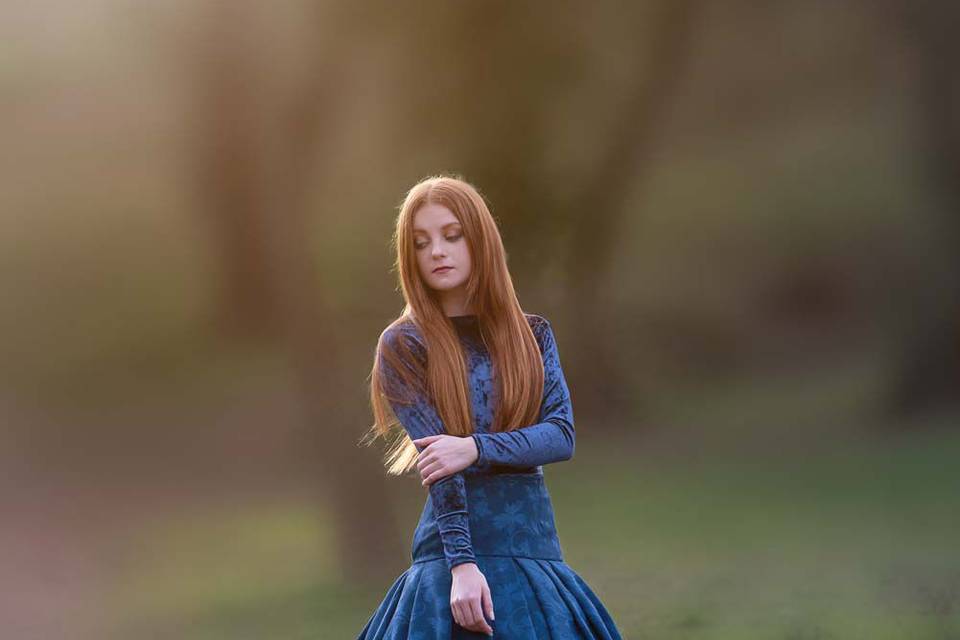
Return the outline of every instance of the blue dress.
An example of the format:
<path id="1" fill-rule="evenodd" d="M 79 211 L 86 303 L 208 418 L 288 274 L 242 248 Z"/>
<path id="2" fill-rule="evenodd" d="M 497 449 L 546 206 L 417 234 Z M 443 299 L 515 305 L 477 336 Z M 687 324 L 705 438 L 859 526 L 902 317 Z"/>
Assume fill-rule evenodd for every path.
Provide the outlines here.
<path id="1" fill-rule="evenodd" d="M 545 383 L 539 423 L 511 431 L 492 434 L 494 383 L 491 358 L 484 345 L 476 315 L 451 316 L 467 361 L 478 460 L 468 468 L 433 483 L 413 536 L 411 567 L 397 578 L 358 636 L 358 640 L 443 640 L 489 637 L 482 633 L 466 630 L 453 620 L 450 604 L 451 568 L 465 562 L 475 562 L 491 590 L 495 620 L 486 619 L 496 638 L 511 640 L 621 639 L 615 623 L 595 593 L 564 561 L 555 524 L 552 503 L 545 484 L 542 465 L 567 460 L 573 456 L 575 436 L 570 396 L 561 368 L 556 342 L 550 323 L 541 316 L 526 314 L 543 356 Z M 424 392 L 407 387 L 385 359 L 380 359 L 381 370 L 390 389 L 414 400 L 408 404 L 390 401 L 395 415 L 412 439 L 446 433 L 442 422 Z M 411 321 L 388 328 L 380 338 L 399 351 L 426 362 L 426 349 L 418 329 Z"/>

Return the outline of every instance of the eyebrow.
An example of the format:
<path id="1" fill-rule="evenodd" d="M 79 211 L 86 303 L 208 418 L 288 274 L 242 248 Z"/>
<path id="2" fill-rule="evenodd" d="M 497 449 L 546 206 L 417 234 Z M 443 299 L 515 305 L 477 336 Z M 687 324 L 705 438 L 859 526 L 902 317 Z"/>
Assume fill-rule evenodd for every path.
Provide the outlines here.
<path id="1" fill-rule="evenodd" d="M 460 226 L 461 223 L 458 221 L 453 221 L 455 222 L 450 222 L 441 226 L 441 230 L 445 229 L 451 226 Z M 412 230 L 415 232 L 426 233 L 426 230 L 416 227 Z"/>

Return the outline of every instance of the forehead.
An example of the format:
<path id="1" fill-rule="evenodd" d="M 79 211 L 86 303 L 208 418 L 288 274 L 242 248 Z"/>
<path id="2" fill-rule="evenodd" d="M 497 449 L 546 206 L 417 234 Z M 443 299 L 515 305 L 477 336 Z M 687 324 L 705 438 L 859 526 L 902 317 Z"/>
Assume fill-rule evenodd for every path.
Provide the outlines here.
<path id="1" fill-rule="evenodd" d="M 432 230 L 443 230 L 449 227 L 461 225 L 453 212 L 446 207 L 438 204 L 428 204 L 419 209 L 414 216 L 413 225 L 414 232 L 427 233 Z"/>

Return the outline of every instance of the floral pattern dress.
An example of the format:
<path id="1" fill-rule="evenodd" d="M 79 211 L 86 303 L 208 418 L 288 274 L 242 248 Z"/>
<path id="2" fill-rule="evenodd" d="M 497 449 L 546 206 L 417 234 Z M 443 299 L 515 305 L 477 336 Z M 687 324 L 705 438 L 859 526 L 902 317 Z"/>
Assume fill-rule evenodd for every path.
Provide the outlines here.
<path id="1" fill-rule="evenodd" d="M 487 621 L 497 638 L 512 640 L 621 639 L 609 612 L 586 582 L 564 561 L 542 465 L 571 459 L 574 453 L 575 435 L 571 402 L 551 324 L 542 316 L 525 314 L 544 357 L 544 391 L 538 423 L 508 432 L 490 433 L 495 405 L 492 361 L 482 339 L 476 315 L 450 317 L 465 352 L 475 426 L 473 435 L 480 456 L 469 468 L 432 483 L 413 538 L 411 566 L 396 579 L 358 636 L 358 640 L 444 640 L 488 637 L 461 627 L 453 619 L 450 606 L 451 568 L 465 562 L 475 562 L 490 586 L 495 618 Z M 412 402 L 391 404 L 395 414 L 412 439 L 446 433 L 434 406 L 424 393 L 405 386 L 400 377 L 383 358 L 380 362 L 387 384 Z M 424 365 L 427 351 L 416 324 L 408 322 L 389 327 L 380 339 L 401 345 Z"/>

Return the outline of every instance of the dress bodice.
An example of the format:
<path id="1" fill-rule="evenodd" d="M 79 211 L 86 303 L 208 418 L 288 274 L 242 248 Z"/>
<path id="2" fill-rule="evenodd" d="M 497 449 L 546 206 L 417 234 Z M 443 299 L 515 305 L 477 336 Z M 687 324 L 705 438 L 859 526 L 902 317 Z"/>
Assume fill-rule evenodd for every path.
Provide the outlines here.
<path id="1" fill-rule="evenodd" d="M 491 432 L 497 404 L 495 368 L 476 315 L 454 316 L 450 318 L 463 350 L 469 389 L 474 432 L 470 435 L 475 440 L 478 456 L 476 461 L 461 471 L 444 477 L 432 483 L 416 537 L 418 541 L 434 536 L 450 568 L 460 563 L 476 561 L 470 530 L 480 525 L 470 508 L 468 479 L 480 476 L 543 476 L 542 465 L 570 459 L 573 455 L 575 438 L 570 397 L 560 364 L 555 338 L 550 323 L 540 316 L 525 314 L 542 355 L 544 383 L 538 423 L 506 431 Z M 397 419 L 412 440 L 434 435 L 449 435 L 420 377 L 418 385 L 409 384 L 382 355 L 384 345 L 407 361 L 411 358 L 418 361 L 410 368 L 423 374 L 428 356 L 425 342 L 415 322 L 408 319 L 391 325 L 382 335 L 378 351 L 384 387 Z"/>

